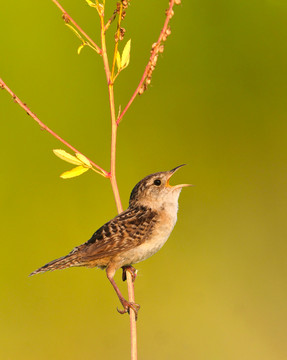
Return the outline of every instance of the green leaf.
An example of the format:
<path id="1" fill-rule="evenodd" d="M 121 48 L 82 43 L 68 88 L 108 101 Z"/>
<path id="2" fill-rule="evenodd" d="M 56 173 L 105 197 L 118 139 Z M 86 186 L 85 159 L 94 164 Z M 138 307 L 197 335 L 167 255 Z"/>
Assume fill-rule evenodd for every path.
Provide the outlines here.
<path id="1" fill-rule="evenodd" d="M 53 151 L 56 156 L 65 161 L 72 164 L 77 165 L 82 165 L 83 162 L 76 157 L 68 153 L 64 150 L 60 149 L 54 149 Z"/>
<path id="2" fill-rule="evenodd" d="M 125 68 L 129 65 L 130 59 L 131 40 L 130 38 L 126 44 L 123 50 L 121 61 L 121 69 Z"/>
<path id="3" fill-rule="evenodd" d="M 92 165 L 88 159 L 83 155 L 79 153 L 76 153 L 76 157 L 82 162 L 83 166 L 85 166 L 89 168 L 93 167 L 92 166 Z"/>
<path id="4" fill-rule="evenodd" d="M 71 170 L 65 172 L 60 175 L 61 178 L 66 179 L 75 177 L 80 175 L 84 173 L 89 170 L 89 168 L 81 166 L 77 166 L 79 167 L 76 167 Z"/>
<path id="5" fill-rule="evenodd" d="M 116 58 L 116 62 L 118 70 L 119 72 L 121 69 L 121 59 L 119 51 L 117 51 Z"/>

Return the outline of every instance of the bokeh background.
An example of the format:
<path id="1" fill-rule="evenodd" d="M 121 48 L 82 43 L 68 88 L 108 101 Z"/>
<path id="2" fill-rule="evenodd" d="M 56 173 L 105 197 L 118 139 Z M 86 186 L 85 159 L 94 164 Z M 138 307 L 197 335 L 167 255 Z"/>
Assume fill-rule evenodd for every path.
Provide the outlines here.
<path id="1" fill-rule="evenodd" d="M 150 173 L 170 169 L 182 163 L 189 164 L 174 176 L 174 183 L 187 182 L 197 185 L 182 191 L 178 222 L 167 244 L 157 255 L 138 265 L 139 274 L 136 284 L 136 299 L 141 306 L 138 323 L 139 359 L 252 360 L 282 360 L 287 358 L 286 339 L 286 287 L 287 113 L 287 2 L 282 0 L 185 0 L 176 9 L 171 24 L 172 33 L 160 58 L 148 91 L 133 103 L 118 131 L 117 174 L 123 205 L 127 208 L 130 191 L 139 180 Z M 14 103 L 5 91 L 0 92 L 1 139 L 1 170 L 0 183 L 1 205 L 1 237 L 0 358 L 9 360 L 82 359 L 129 359 L 129 320 L 116 312 L 117 298 L 103 271 L 77 268 L 27 278 L 30 272 L 49 261 L 65 254 L 75 246 L 87 240 L 97 228 L 117 214 L 109 182 L 96 174 L 88 173 L 71 180 L 60 180 L 59 174 L 73 167 L 53 156 L 52 149 L 65 147 L 44 131 Z M 21 99 L 52 129 L 101 166 L 108 168 L 110 152 L 110 124 L 107 91 L 101 58 L 87 47 L 77 56 L 78 40 L 62 21 L 60 12 L 51 1 L 29 1 L 15 2 L 1 1 L 0 22 L 1 45 L 0 75 Z M 118 78 L 115 89 L 117 106 L 126 104 L 140 79 L 152 44 L 158 38 L 168 0 L 132 1 L 123 25 L 127 29 L 125 40 L 132 38 L 131 64 Z M 96 12 L 83 1 L 61 0 L 69 14 L 99 43 L 99 24 Z M 108 34 L 108 48 L 112 50 L 114 27 Z M 110 16 L 116 1 L 107 1 Z M 125 287 L 118 274 L 116 278 L 126 295 Z"/>

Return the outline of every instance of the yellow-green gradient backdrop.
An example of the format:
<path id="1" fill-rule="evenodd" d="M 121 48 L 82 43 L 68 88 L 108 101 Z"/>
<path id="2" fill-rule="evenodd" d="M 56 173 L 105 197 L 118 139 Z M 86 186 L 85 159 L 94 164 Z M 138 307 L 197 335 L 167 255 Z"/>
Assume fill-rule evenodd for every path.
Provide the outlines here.
<path id="1" fill-rule="evenodd" d="M 136 299 L 141 306 L 138 323 L 139 359 L 250 360 L 282 360 L 287 358 L 286 341 L 286 268 L 287 104 L 287 4 L 285 0 L 185 0 L 176 9 L 171 24 L 172 33 L 159 60 L 149 90 L 134 102 L 118 131 L 117 174 L 123 205 L 127 208 L 130 191 L 141 178 L 153 172 L 170 169 L 182 163 L 189 164 L 176 174 L 173 183 L 190 182 L 197 186 L 182 190 L 178 222 L 168 242 L 158 254 L 137 266 L 139 274 L 136 284 Z M 60 173 L 73 167 L 53 156 L 52 149 L 64 147 L 43 130 L 14 103 L 5 91 L 0 92 L 1 138 L 1 235 L 0 358 L 6 360 L 129 359 L 129 319 L 117 313 L 118 300 L 103 271 L 77 268 L 29 278 L 29 273 L 52 259 L 64 255 L 75 246 L 87 240 L 97 228 L 117 214 L 109 182 L 96 174 L 88 173 L 66 182 L 58 177 Z M 77 56 L 79 41 L 63 23 L 60 12 L 51 1 L 2 1 L 0 7 L 0 75 L 22 100 L 49 126 L 86 155 L 104 167 L 109 168 L 110 144 L 110 124 L 107 91 L 101 58 L 87 47 Z M 163 23 L 168 0 L 132 0 L 123 25 L 127 30 L 124 42 L 132 38 L 131 64 L 119 77 L 115 87 L 117 108 L 126 104 L 141 77 L 152 44 L 157 38 Z M 82 0 L 75 1 L 61 0 L 62 4 L 74 19 L 99 43 L 99 24 L 96 12 Z M 108 34 L 108 49 L 112 50 L 114 27 Z M 116 1 L 106 0 L 110 16 Z M 125 287 L 118 274 L 116 278 L 126 295 Z"/>

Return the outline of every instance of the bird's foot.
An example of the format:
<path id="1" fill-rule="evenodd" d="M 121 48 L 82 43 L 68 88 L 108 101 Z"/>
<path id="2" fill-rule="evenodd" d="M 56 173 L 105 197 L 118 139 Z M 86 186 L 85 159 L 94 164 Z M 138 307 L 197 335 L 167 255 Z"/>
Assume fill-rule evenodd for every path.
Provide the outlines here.
<path id="1" fill-rule="evenodd" d="M 126 273 L 127 271 L 131 274 L 132 278 L 133 283 L 134 282 L 136 278 L 137 274 L 137 270 L 132 266 L 131 265 L 129 266 L 123 266 L 122 269 L 123 271 L 122 276 L 122 280 L 125 281 L 126 281 L 127 277 L 126 278 Z"/>
<path id="2" fill-rule="evenodd" d="M 117 311 L 121 314 L 129 313 L 130 315 L 130 310 L 131 308 L 134 312 L 135 314 L 135 318 L 137 321 L 138 312 L 140 308 L 140 305 L 132 302 L 128 302 L 127 300 L 123 299 L 122 298 L 121 302 L 123 306 L 123 308 L 125 309 L 121 310 L 117 308 Z"/>

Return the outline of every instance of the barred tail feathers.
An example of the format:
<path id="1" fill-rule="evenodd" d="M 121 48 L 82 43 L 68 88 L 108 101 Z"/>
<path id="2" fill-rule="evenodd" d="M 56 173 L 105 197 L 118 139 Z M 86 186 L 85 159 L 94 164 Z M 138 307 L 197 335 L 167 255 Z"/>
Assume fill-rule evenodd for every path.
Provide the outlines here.
<path id="1" fill-rule="evenodd" d="M 77 255 L 74 253 L 70 253 L 70 254 L 54 260 L 48 263 L 36 270 L 32 272 L 29 276 L 32 276 L 36 274 L 43 273 L 49 271 L 51 271 L 63 269 L 74 266 L 79 266 L 79 262 L 77 259 Z"/>

